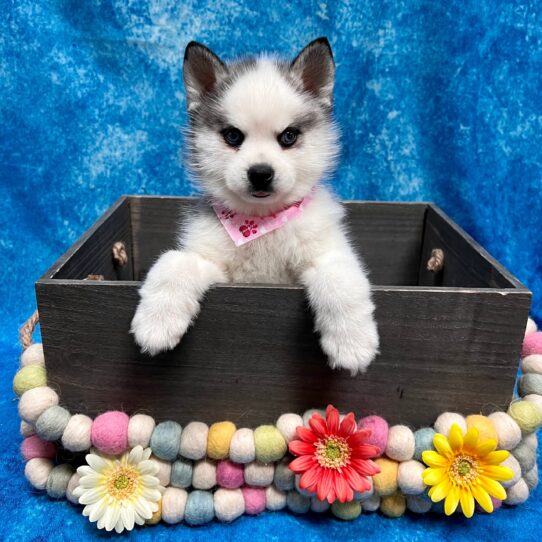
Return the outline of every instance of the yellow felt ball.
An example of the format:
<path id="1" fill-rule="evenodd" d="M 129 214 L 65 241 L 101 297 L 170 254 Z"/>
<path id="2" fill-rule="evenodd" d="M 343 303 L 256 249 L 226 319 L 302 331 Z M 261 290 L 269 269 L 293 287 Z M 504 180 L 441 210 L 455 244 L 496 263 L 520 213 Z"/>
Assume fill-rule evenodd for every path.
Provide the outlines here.
<path id="1" fill-rule="evenodd" d="M 21 368 L 16 374 L 13 381 L 13 390 L 19 397 L 25 392 L 36 387 L 46 386 L 47 382 L 46 370 L 44 366 L 40 365 L 28 365 Z"/>
<path id="2" fill-rule="evenodd" d="M 403 515 L 406 509 L 406 498 L 402 494 L 398 493 L 391 494 L 393 495 L 386 496 L 381 499 L 380 507 L 380 511 L 385 515 L 392 518 L 397 518 Z"/>
<path id="3" fill-rule="evenodd" d="M 254 430 L 254 438 L 256 458 L 259 461 L 263 463 L 269 463 L 279 461 L 285 454 L 287 450 L 287 444 L 282 434 L 275 426 L 269 425 L 262 425 Z"/>
<path id="4" fill-rule="evenodd" d="M 228 458 L 230 445 L 231 441 L 236 430 L 236 426 L 231 422 L 226 421 L 222 422 L 213 423 L 209 429 L 207 441 L 207 454 L 210 458 L 219 460 Z"/>
<path id="5" fill-rule="evenodd" d="M 481 415 L 469 415 L 466 419 L 468 429 L 473 427 L 477 429 L 479 433 L 479 442 L 487 440 L 495 440 L 497 443 L 499 440 L 498 434 L 492 422 L 488 417 Z"/>
<path id="6" fill-rule="evenodd" d="M 144 522 L 149 525 L 154 525 L 160 522 L 161 518 L 162 510 L 162 503 L 161 498 L 158 502 L 157 500 L 158 509 L 152 514 L 151 518 L 148 519 Z"/>
<path id="7" fill-rule="evenodd" d="M 542 411 L 538 408 L 536 404 L 530 401 L 521 400 L 511 403 L 508 413 L 516 422 L 520 427 L 523 434 L 529 434 L 535 432 L 542 424 Z"/>
<path id="8" fill-rule="evenodd" d="M 377 495 L 382 496 L 386 496 L 394 494 L 397 490 L 398 476 L 398 462 L 384 457 L 382 457 L 375 460 L 375 463 L 380 467 L 380 472 L 373 477 L 374 490 Z"/>

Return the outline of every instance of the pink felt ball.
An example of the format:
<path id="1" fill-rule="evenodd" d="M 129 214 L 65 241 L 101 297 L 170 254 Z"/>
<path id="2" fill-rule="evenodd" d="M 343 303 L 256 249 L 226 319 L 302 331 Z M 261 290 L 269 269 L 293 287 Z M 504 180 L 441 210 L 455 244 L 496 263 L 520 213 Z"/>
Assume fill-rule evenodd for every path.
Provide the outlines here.
<path id="1" fill-rule="evenodd" d="M 222 487 L 228 489 L 236 489 L 242 486 L 244 482 L 244 469 L 243 465 L 227 460 L 223 460 L 218 463 L 216 473 L 217 484 Z"/>
<path id="2" fill-rule="evenodd" d="M 491 496 L 490 497 L 490 498 L 493 504 L 493 509 L 496 510 L 502 507 L 502 501 Z M 476 510 L 482 513 L 484 513 L 485 512 L 481 506 L 477 503 L 476 504 Z"/>
<path id="3" fill-rule="evenodd" d="M 242 491 L 245 503 L 245 513 L 249 515 L 256 515 L 264 511 L 266 507 L 266 492 L 265 488 L 259 488 L 246 486 L 242 488 Z"/>
<path id="4" fill-rule="evenodd" d="M 118 455 L 123 453 L 128 447 L 128 430 L 129 418 L 127 414 L 119 411 L 112 411 L 99 415 L 92 424 L 91 431 L 91 443 L 101 452 L 110 455 Z"/>
<path id="5" fill-rule="evenodd" d="M 32 435 L 31 437 L 25 438 L 21 445 L 21 452 L 25 460 L 28 460 L 36 458 L 54 459 L 56 455 L 56 448 L 55 443 L 41 439 L 38 435 Z"/>
<path id="6" fill-rule="evenodd" d="M 362 418 L 358 423 L 358 429 L 369 429 L 371 433 L 366 442 L 379 448 L 380 451 L 377 456 L 381 456 L 384 452 L 387 445 L 389 428 L 387 422 L 381 417 L 373 415 Z"/>
<path id="7" fill-rule="evenodd" d="M 530 355 L 542 355 L 542 332 L 534 332 L 536 333 L 531 333 L 525 336 L 522 349 L 521 357 L 523 358 Z"/>

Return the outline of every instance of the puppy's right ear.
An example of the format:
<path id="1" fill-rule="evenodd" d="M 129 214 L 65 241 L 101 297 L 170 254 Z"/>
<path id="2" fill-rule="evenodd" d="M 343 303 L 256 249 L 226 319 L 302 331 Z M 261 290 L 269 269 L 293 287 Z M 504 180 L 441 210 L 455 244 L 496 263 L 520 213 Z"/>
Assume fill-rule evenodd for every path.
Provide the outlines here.
<path id="1" fill-rule="evenodd" d="M 192 41 L 187 46 L 185 52 L 183 68 L 183 77 L 186 91 L 188 111 L 190 111 L 198 107 L 205 95 L 213 92 L 220 80 L 226 76 L 227 72 L 227 66 L 211 50 L 198 42 Z"/>

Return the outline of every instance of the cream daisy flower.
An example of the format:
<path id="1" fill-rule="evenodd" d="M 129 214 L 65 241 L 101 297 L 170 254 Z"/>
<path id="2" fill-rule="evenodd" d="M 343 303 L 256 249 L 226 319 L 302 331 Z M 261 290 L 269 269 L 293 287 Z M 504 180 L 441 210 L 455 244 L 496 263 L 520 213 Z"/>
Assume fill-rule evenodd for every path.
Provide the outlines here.
<path id="1" fill-rule="evenodd" d="M 73 494 L 78 497 L 80 504 L 85 505 L 83 515 L 89 517 L 90 522 L 97 522 L 97 528 L 120 533 L 124 530 L 133 530 L 134 524 L 143 525 L 158 509 L 158 503 L 164 490 L 156 476 L 158 469 L 157 465 L 149 459 L 151 454 L 151 448 L 144 449 L 139 445 L 119 458 L 107 457 L 92 453 L 86 456 L 87 464 L 76 469 L 80 477 L 79 484 Z"/>

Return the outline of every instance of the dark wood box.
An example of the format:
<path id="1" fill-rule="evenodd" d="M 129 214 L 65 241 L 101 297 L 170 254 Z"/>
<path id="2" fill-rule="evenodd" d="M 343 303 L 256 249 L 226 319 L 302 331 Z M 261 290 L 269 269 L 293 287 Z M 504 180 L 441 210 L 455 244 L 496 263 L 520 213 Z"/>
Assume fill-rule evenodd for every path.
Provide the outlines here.
<path id="1" fill-rule="evenodd" d="M 378 413 L 392 423 L 405 423 L 415 427 L 433 423 L 438 414 L 451 409 L 465 414 L 505 409 L 512 397 L 520 348 L 530 307 L 531 293 L 433 204 L 347 202 L 348 219 L 353 241 L 369 267 L 381 340 L 381 353 L 364 376 L 352 377 L 344 372 L 330 370 L 313 331 L 312 318 L 301 287 L 282 285 L 219 284 L 207 294 L 199 318 L 175 350 L 153 358 L 140 354 L 128 330 L 137 304 L 139 283 L 159 253 L 173 247 L 179 217 L 196 203 L 192 198 L 122 197 L 36 284 L 43 342 L 50 385 L 59 391 L 62 404 L 72 411 L 94 415 L 111 409 L 149 413 L 158 420 L 173 419 L 183 424 L 193 420 L 212 422 L 225 419 L 247 426 L 274 422 L 282 412 L 298 412 L 332 403 L 342 410 L 353 410 L 359 415 Z M 444 250 L 446 264 L 440 273 L 427 272 L 426 264 L 434 247 Z M 114 266 L 111 249 L 116 240 L 125 242 L 129 260 L 125 267 Z M 91 273 L 105 276 L 102 282 L 83 280 Z"/>

